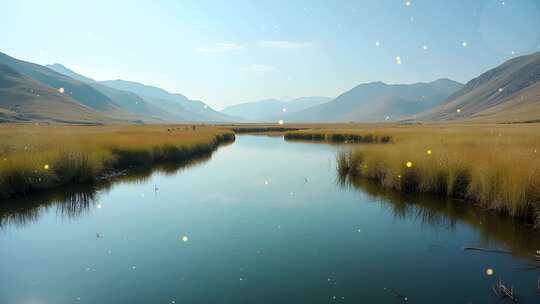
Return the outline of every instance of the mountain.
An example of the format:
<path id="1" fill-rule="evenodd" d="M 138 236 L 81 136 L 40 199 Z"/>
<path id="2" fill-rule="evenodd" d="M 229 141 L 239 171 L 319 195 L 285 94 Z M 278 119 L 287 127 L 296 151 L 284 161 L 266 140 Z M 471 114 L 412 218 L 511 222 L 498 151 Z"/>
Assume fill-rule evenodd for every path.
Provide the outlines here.
<path id="1" fill-rule="evenodd" d="M 287 101 L 273 99 L 269 99 L 252 102 L 243 103 L 227 107 L 221 112 L 231 116 L 240 117 L 252 121 L 273 121 L 286 114 L 290 114 L 330 101 L 332 98 L 324 97 L 314 96 L 312 97 L 303 97 Z"/>
<path id="2" fill-rule="evenodd" d="M 0 121 L 24 121 L 37 120 L 76 123 L 99 123 L 110 122 L 111 119 L 79 103 L 70 97 L 60 93 L 56 88 L 52 88 L 21 74 L 8 65 L 0 64 Z"/>
<path id="3" fill-rule="evenodd" d="M 65 96 L 66 95 L 89 108 L 99 112 L 105 113 L 109 116 L 113 116 L 127 118 L 134 118 L 134 116 L 121 109 L 105 95 L 89 85 L 85 83 L 54 71 L 46 67 L 36 64 L 19 60 L 2 53 L 0 53 L 0 63 L 8 66 L 19 73 L 52 88 L 58 90 L 62 88 Z"/>
<path id="4" fill-rule="evenodd" d="M 157 106 L 134 93 L 128 91 L 115 89 L 98 82 L 92 79 L 77 73 L 61 64 L 56 63 L 52 65 L 47 65 L 47 67 L 59 73 L 70 77 L 77 80 L 82 81 L 106 96 L 116 105 L 129 112 L 140 116 L 152 122 L 156 122 L 160 121 L 167 122 L 181 122 L 194 121 L 198 120 L 198 115 L 189 112 L 183 109 L 170 111 L 161 107 Z"/>
<path id="5" fill-rule="evenodd" d="M 514 58 L 484 73 L 468 82 L 463 88 L 448 98 L 446 102 L 439 106 L 418 115 L 416 120 L 443 120 L 466 119 L 481 121 L 515 122 L 540 120 L 540 51 L 533 54 Z"/>
<path id="6" fill-rule="evenodd" d="M 170 93 L 160 88 L 152 86 L 146 85 L 140 83 L 122 80 L 110 80 L 100 82 L 100 83 L 112 88 L 120 90 L 132 92 L 140 96 L 146 100 L 158 106 L 164 107 L 168 110 L 175 111 L 179 110 L 178 108 L 174 109 L 170 108 L 176 105 L 180 106 L 185 110 L 194 114 L 194 121 L 206 121 L 219 122 L 234 121 L 235 119 L 216 111 L 206 104 L 198 100 L 191 100 L 183 95 L 179 94 Z"/>
<path id="7" fill-rule="evenodd" d="M 389 120 L 394 121 L 409 115 L 413 115 L 438 105 L 458 90 L 462 88 L 463 84 L 447 79 L 440 79 L 429 83 L 399 84 L 388 84 L 381 82 L 374 82 L 361 84 L 335 98 L 331 101 L 286 116 L 284 120 L 291 122 L 334 122 L 353 121 L 372 122 Z"/>

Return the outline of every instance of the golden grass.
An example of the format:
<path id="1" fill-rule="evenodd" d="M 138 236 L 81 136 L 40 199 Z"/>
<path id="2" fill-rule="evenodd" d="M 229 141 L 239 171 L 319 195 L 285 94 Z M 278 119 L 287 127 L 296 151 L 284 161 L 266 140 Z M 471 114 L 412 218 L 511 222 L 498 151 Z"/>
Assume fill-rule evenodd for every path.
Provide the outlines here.
<path id="1" fill-rule="evenodd" d="M 433 193 L 472 201 L 487 209 L 502 211 L 514 217 L 525 218 L 540 226 L 540 124 L 500 125 L 425 125 L 405 126 L 387 125 L 367 126 L 356 129 L 313 130 L 313 134 L 335 134 L 341 132 L 346 136 L 352 134 L 371 134 L 378 137 L 389 136 L 392 141 L 388 144 L 360 145 L 338 157 L 339 173 L 348 175 L 352 178 L 359 177 L 375 180 L 384 186 L 406 192 L 420 192 Z M 301 133 L 310 134 L 309 129 L 291 133 Z"/>
<path id="2" fill-rule="evenodd" d="M 376 133 L 367 130 L 359 129 L 361 130 L 345 128 L 338 129 L 334 128 L 332 129 L 312 129 L 292 131 L 285 133 L 284 138 L 290 140 L 324 141 L 338 143 L 390 143 L 391 137 L 387 135 Z"/>
<path id="3" fill-rule="evenodd" d="M 115 126 L 21 125 L 0 125 L 0 198 L 6 198 L 40 189 L 45 189 L 72 182 L 78 183 L 91 182 L 109 171 L 138 166 L 147 166 L 160 161 L 182 161 L 201 154 L 211 152 L 222 142 L 234 140 L 234 135 L 230 130 L 209 126 L 167 125 L 143 126 Z"/>

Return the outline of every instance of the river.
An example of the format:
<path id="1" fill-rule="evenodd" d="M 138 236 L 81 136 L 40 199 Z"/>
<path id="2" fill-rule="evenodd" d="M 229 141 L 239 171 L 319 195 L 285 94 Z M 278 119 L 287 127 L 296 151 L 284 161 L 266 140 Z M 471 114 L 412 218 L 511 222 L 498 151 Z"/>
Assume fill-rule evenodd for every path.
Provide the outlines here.
<path id="1" fill-rule="evenodd" d="M 337 176 L 335 157 L 342 146 L 306 143 L 286 142 L 280 137 L 240 135 L 234 143 L 220 148 L 210 156 L 187 164 L 163 165 L 147 171 L 137 172 L 97 187 L 70 187 L 5 203 L 0 209 L 0 303 L 206 303 L 494 303 L 497 299 L 491 287 L 500 277 L 507 285 L 513 285 L 522 303 L 540 303 L 540 294 L 536 294 L 538 269 L 528 269 L 535 261 L 529 256 L 540 248 L 540 234 L 511 219 L 448 200 L 423 196 L 406 196 L 383 190 L 364 181 L 344 182 Z M 463 250 L 463 246 L 508 250 L 510 254 Z"/>

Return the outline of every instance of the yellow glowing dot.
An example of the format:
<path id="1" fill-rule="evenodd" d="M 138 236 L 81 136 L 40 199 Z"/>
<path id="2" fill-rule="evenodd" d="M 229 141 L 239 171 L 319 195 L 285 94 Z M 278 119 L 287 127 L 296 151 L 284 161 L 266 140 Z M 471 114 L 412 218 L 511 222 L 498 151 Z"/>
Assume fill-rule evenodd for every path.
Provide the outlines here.
<path id="1" fill-rule="evenodd" d="M 49 166 L 50 165 L 46 164 L 42 167 L 46 170 L 49 170 Z"/>
<path id="2" fill-rule="evenodd" d="M 181 239 L 183 242 L 187 242 L 189 240 L 188 236 L 185 235 L 181 237 Z"/>
<path id="3" fill-rule="evenodd" d="M 410 168 L 414 165 L 413 164 L 411 161 L 407 161 L 406 163 L 406 167 L 409 168 Z"/>
<path id="4" fill-rule="evenodd" d="M 485 275 L 492 276 L 494 274 L 494 270 L 490 268 L 488 268 L 489 269 L 486 269 L 485 273 L 487 274 Z"/>
<path id="5" fill-rule="evenodd" d="M 432 150 L 429 149 L 425 152 L 429 155 L 433 154 L 432 153 Z"/>
<path id="6" fill-rule="evenodd" d="M 458 114 L 459 113 L 461 112 L 461 109 L 458 109 L 456 110 Z"/>
<path id="7" fill-rule="evenodd" d="M 64 88 L 62 87 L 58 89 L 58 92 L 62 94 L 65 92 Z"/>

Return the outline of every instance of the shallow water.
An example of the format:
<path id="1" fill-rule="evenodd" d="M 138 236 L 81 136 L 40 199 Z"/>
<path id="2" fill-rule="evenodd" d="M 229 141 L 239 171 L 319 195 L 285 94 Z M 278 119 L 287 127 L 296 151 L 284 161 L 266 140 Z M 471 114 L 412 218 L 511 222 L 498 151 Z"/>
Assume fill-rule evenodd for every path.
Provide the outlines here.
<path id="1" fill-rule="evenodd" d="M 540 294 L 536 293 L 538 270 L 522 270 L 534 262 L 528 255 L 540 248 L 540 236 L 522 224 L 454 202 L 426 197 L 398 195 L 364 182 L 340 183 L 336 173 L 335 156 L 340 147 L 330 145 L 286 142 L 280 137 L 250 136 L 238 136 L 235 143 L 221 148 L 211 156 L 187 167 L 163 166 L 154 171 L 142 171 L 95 189 L 74 188 L 27 198 L 14 203 L 21 207 L 0 209 L 0 303 L 401 303 L 406 296 L 409 303 L 490 303 L 498 301 L 490 287 L 499 278 L 514 286 L 523 303 L 540 303 Z M 512 254 L 463 251 L 464 245 L 509 250 Z M 493 269 L 495 275 L 487 276 L 486 269 Z"/>

